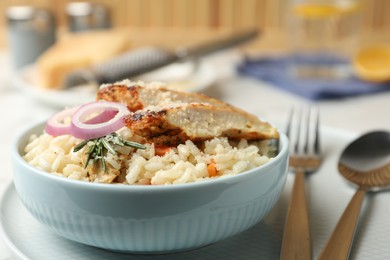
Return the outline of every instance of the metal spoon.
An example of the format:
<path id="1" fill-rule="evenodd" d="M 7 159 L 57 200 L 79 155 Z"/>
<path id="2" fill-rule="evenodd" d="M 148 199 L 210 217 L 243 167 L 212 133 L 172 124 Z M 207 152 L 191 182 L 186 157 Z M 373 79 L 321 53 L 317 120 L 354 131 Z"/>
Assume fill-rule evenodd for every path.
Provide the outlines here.
<path id="1" fill-rule="evenodd" d="M 348 259 L 359 215 L 362 202 L 367 191 L 376 191 L 390 184 L 390 133 L 385 131 L 374 131 L 363 135 L 348 145 L 342 153 L 339 161 L 338 168 L 341 174 L 348 180 L 358 185 L 358 189 L 342 215 L 320 255 L 318 260 L 329 260 Z"/>

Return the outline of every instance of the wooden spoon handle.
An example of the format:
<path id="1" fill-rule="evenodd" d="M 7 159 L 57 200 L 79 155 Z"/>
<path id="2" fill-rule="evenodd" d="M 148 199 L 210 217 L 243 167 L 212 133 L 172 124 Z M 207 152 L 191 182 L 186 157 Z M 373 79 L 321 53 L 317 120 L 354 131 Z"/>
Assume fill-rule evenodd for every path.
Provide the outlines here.
<path id="1" fill-rule="evenodd" d="M 362 202 L 366 193 L 366 189 L 359 188 L 351 200 L 341 217 L 327 242 L 318 259 L 319 260 L 343 260 L 348 259 L 358 219 L 361 207 Z"/>
<path id="2" fill-rule="evenodd" d="M 297 171 L 295 174 L 295 179 L 290 202 L 287 213 L 284 229 L 280 258 L 280 260 L 311 259 L 310 231 L 309 227 L 308 212 L 304 186 L 304 178 L 305 176 L 303 171 Z"/>

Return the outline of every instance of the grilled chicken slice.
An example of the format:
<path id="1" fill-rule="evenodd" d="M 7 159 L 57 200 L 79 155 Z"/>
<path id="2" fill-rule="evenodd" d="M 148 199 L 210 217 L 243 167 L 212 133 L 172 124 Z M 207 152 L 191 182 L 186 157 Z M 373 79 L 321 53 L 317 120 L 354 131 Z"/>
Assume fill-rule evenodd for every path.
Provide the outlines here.
<path id="1" fill-rule="evenodd" d="M 103 85 L 97 94 L 97 100 L 102 100 L 121 103 L 127 106 L 130 111 L 137 111 L 146 108 L 150 106 L 154 106 L 162 108 L 170 106 L 173 104 L 192 103 L 202 103 L 209 104 L 216 107 L 228 109 L 241 113 L 246 113 L 246 116 L 251 118 L 256 121 L 257 117 L 249 114 L 240 109 L 230 105 L 224 102 L 199 93 L 195 93 L 171 90 L 160 86 L 155 83 L 148 85 L 142 82 L 131 82 L 128 80 L 124 80 L 124 81 L 112 84 Z"/>
<path id="2" fill-rule="evenodd" d="M 170 146 L 176 146 L 181 143 L 184 143 L 187 139 L 197 142 L 208 140 L 217 137 L 228 137 L 231 139 L 238 140 L 243 138 L 249 140 L 254 140 L 275 138 L 279 137 L 277 130 L 269 124 L 258 119 L 247 113 L 239 111 L 233 111 L 227 107 L 216 107 L 209 104 L 199 103 L 190 103 L 186 104 L 178 104 L 166 108 L 152 107 L 142 110 L 137 111 L 125 117 L 125 125 L 129 128 L 136 134 L 144 137 L 147 141 L 155 143 L 155 145 Z"/>

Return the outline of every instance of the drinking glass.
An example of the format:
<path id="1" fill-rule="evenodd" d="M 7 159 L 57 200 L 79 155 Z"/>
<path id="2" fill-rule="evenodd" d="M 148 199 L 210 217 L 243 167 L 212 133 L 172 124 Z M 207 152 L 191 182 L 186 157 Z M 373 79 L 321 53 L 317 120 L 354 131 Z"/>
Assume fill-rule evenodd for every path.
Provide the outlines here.
<path id="1" fill-rule="evenodd" d="M 350 60 L 357 47 L 359 34 L 361 1 L 357 0 L 290 0 L 288 7 L 287 26 L 288 41 L 291 49 L 291 64 L 289 71 L 292 76 L 300 78 L 319 78 L 333 80 L 343 79 L 349 77 L 352 73 L 350 65 Z"/>

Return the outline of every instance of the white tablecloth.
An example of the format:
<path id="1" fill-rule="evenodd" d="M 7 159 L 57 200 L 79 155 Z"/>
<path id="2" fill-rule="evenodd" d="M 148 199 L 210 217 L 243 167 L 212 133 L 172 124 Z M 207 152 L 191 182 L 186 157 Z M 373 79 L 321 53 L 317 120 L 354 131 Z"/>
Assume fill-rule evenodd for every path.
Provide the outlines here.
<path id="1" fill-rule="evenodd" d="M 207 95 L 221 99 L 272 122 L 285 122 L 289 108 L 294 105 L 299 106 L 309 104 L 310 102 L 291 94 L 287 93 L 267 84 L 252 79 L 237 76 L 228 64 L 231 57 L 224 55 L 211 57 L 209 62 L 214 63 L 219 73 L 219 80 L 204 91 Z M 0 188 L 2 193 L 6 185 L 12 178 L 12 171 L 10 155 L 10 147 L 15 134 L 22 127 L 45 119 L 56 111 L 56 108 L 42 104 L 14 88 L 10 83 L 10 78 L 12 72 L 7 55 L 3 53 L 0 57 L 0 126 L 0 159 L 1 163 Z M 388 114 L 390 110 L 390 91 L 385 93 L 339 100 L 315 102 L 320 108 L 322 125 L 353 131 L 359 133 L 375 129 L 385 129 L 390 130 L 390 118 Z M 14 259 L 11 251 L 0 238 L 0 259 Z M 237 56 L 233 55 L 233 61 Z"/>

